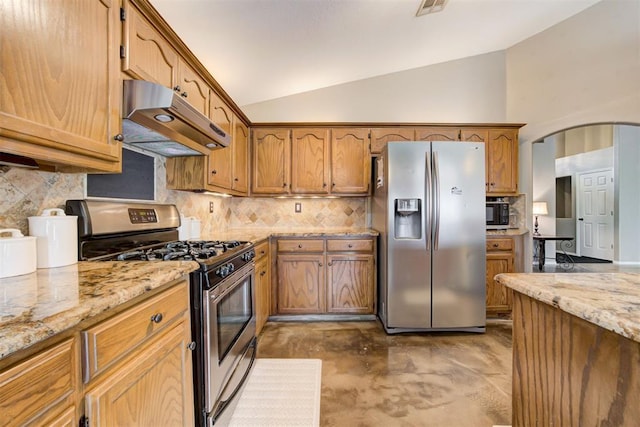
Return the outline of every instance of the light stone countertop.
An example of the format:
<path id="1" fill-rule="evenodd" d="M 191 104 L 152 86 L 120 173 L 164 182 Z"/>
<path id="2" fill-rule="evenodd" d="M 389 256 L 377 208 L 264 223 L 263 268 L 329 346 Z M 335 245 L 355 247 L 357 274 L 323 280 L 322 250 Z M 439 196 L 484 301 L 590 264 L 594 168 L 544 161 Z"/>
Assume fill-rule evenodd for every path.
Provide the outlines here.
<path id="1" fill-rule="evenodd" d="M 525 228 L 518 228 L 516 229 L 494 230 L 487 230 L 486 233 L 487 237 L 504 236 L 518 236 L 523 235 L 529 233 L 529 230 Z"/>
<path id="2" fill-rule="evenodd" d="M 556 274 L 542 273 L 511 273 L 496 275 L 497 282 L 536 300 L 558 308 L 563 311 L 637 342 L 640 342 L 640 273 L 560 273 Z"/>
<path id="3" fill-rule="evenodd" d="M 80 262 L 70 266 L 38 270 L 30 274 L 0 279 L 0 359 L 46 339 L 58 333 L 74 328 L 83 321 L 129 301 L 143 294 L 175 280 L 199 268 L 195 261 L 165 261 L 161 262 L 135 261 L 102 261 L 100 262 Z"/>
<path id="4" fill-rule="evenodd" d="M 319 229 L 315 228 L 258 228 L 256 229 L 231 229 L 221 233 L 210 236 L 204 236 L 204 238 L 220 240 L 228 240 L 232 239 L 244 241 L 250 241 L 254 243 L 267 239 L 271 236 L 276 238 L 283 237 L 354 237 L 358 236 L 375 237 L 379 235 L 379 232 L 370 228 L 325 228 Z"/>
<path id="5" fill-rule="evenodd" d="M 199 268 L 195 261 L 167 261 L 159 262 L 137 261 L 101 261 L 97 262 L 80 262 L 70 266 L 39 270 L 31 274 L 0 279 L 0 359 L 59 333 L 75 327 L 85 320 L 91 318 L 183 276 Z M 232 240 L 244 240 L 256 243 L 271 237 L 320 237 L 377 236 L 378 232 L 372 229 L 334 228 L 313 229 L 299 228 L 264 228 L 260 229 L 232 229 L 214 236 L 202 236 L 203 239 Z"/>

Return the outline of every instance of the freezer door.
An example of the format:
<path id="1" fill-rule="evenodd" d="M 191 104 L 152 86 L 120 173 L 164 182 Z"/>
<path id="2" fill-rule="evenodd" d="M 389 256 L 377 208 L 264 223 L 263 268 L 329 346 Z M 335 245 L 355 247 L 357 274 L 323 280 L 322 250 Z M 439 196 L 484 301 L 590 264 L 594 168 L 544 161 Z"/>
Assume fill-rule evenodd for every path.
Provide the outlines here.
<path id="1" fill-rule="evenodd" d="M 485 252 L 485 162 L 484 143 L 473 143 L 432 142 L 434 180 L 433 191 L 435 196 L 433 216 L 432 289 L 432 328 L 453 328 L 484 327 L 486 322 L 485 307 L 485 271 L 486 267 Z"/>
<path id="2" fill-rule="evenodd" d="M 386 226 L 387 264 L 385 294 L 382 299 L 386 310 L 386 327 L 391 328 L 408 328 L 425 329 L 431 327 L 431 268 L 429 244 L 429 213 L 431 206 L 429 199 L 429 190 L 426 185 L 430 179 L 427 172 L 430 162 L 430 143 L 414 142 L 404 143 L 390 142 L 387 146 L 387 163 Z M 421 213 L 417 218 L 418 224 L 410 223 L 416 220 L 415 208 Z"/>

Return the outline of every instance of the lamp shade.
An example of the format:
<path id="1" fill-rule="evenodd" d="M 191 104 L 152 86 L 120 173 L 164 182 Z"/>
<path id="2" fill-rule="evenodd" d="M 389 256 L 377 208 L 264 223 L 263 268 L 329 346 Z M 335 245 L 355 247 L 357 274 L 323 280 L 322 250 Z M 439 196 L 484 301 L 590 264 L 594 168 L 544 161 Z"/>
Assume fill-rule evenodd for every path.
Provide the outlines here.
<path id="1" fill-rule="evenodd" d="M 533 205 L 533 212 L 531 212 L 535 215 L 548 215 L 548 213 L 547 202 L 534 202 Z"/>

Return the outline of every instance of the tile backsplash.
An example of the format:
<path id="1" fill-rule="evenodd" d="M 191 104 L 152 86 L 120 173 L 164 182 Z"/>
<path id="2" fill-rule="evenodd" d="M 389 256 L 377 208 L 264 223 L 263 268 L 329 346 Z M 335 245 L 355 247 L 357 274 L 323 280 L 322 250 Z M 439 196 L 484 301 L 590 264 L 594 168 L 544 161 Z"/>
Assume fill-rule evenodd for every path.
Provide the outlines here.
<path id="1" fill-rule="evenodd" d="M 201 219 L 201 236 L 210 238 L 231 228 L 245 227 L 250 228 L 290 227 L 294 228 L 365 227 L 367 220 L 367 198 L 324 199 L 320 198 L 296 199 L 253 198 L 228 198 L 212 195 L 170 190 L 166 188 L 166 170 L 164 158 L 158 156 L 156 163 L 156 203 L 174 203 L 182 215 L 195 217 Z M 27 217 L 41 214 L 43 209 L 56 207 L 63 208 L 67 199 L 84 199 L 86 174 L 75 174 L 43 172 L 5 166 L 0 166 L 0 228 L 18 228 L 26 235 L 28 231 Z M 294 212 L 295 203 L 301 203 L 302 210 L 299 214 Z M 214 213 L 209 212 L 210 202 L 213 202 Z"/>

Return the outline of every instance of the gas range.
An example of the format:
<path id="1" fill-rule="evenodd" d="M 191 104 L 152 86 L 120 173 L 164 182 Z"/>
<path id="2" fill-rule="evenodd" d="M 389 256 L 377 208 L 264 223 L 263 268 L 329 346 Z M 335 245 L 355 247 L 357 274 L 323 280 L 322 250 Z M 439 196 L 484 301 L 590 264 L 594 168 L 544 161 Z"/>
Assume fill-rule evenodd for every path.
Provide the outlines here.
<path id="1" fill-rule="evenodd" d="M 212 426 L 237 396 L 252 366 L 256 353 L 254 296 L 255 288 L 254 248 L 251 242 L 233 241 L 186 241 L 178 239 L 179 213 L 174 205 L 162 204 L 128 203 L 88 200 L 67 200 L 65 212 L 78 217 L 78 259 L 93 261 L 139 261 L 158 262 L 176 260 L 194 260 L 201 266 L 189 275 L 192 338 L 196 344 L 193 353 L 195 414 L 197 427 Z"/>
<path id="2" fill-rule="evenodd" d="M 232 240 L 227 241 L 213 240 L 178 240 L 177 228 L 180 224 L 179 214 L 174 205 L 158 204 L 126 203 L 86 200 L 69 200 L 66 204 L 66 214 L 78 216 L 78 259 L 93 261 L 151 261 L 192 260 L 198 262 L 202 271 L 209 271 L 239 255 L 242 262 L 250 262 L 255 256 L 251 242 Z M 224 277 L 227 272 L 224 268 L 220 271 Z"/>

